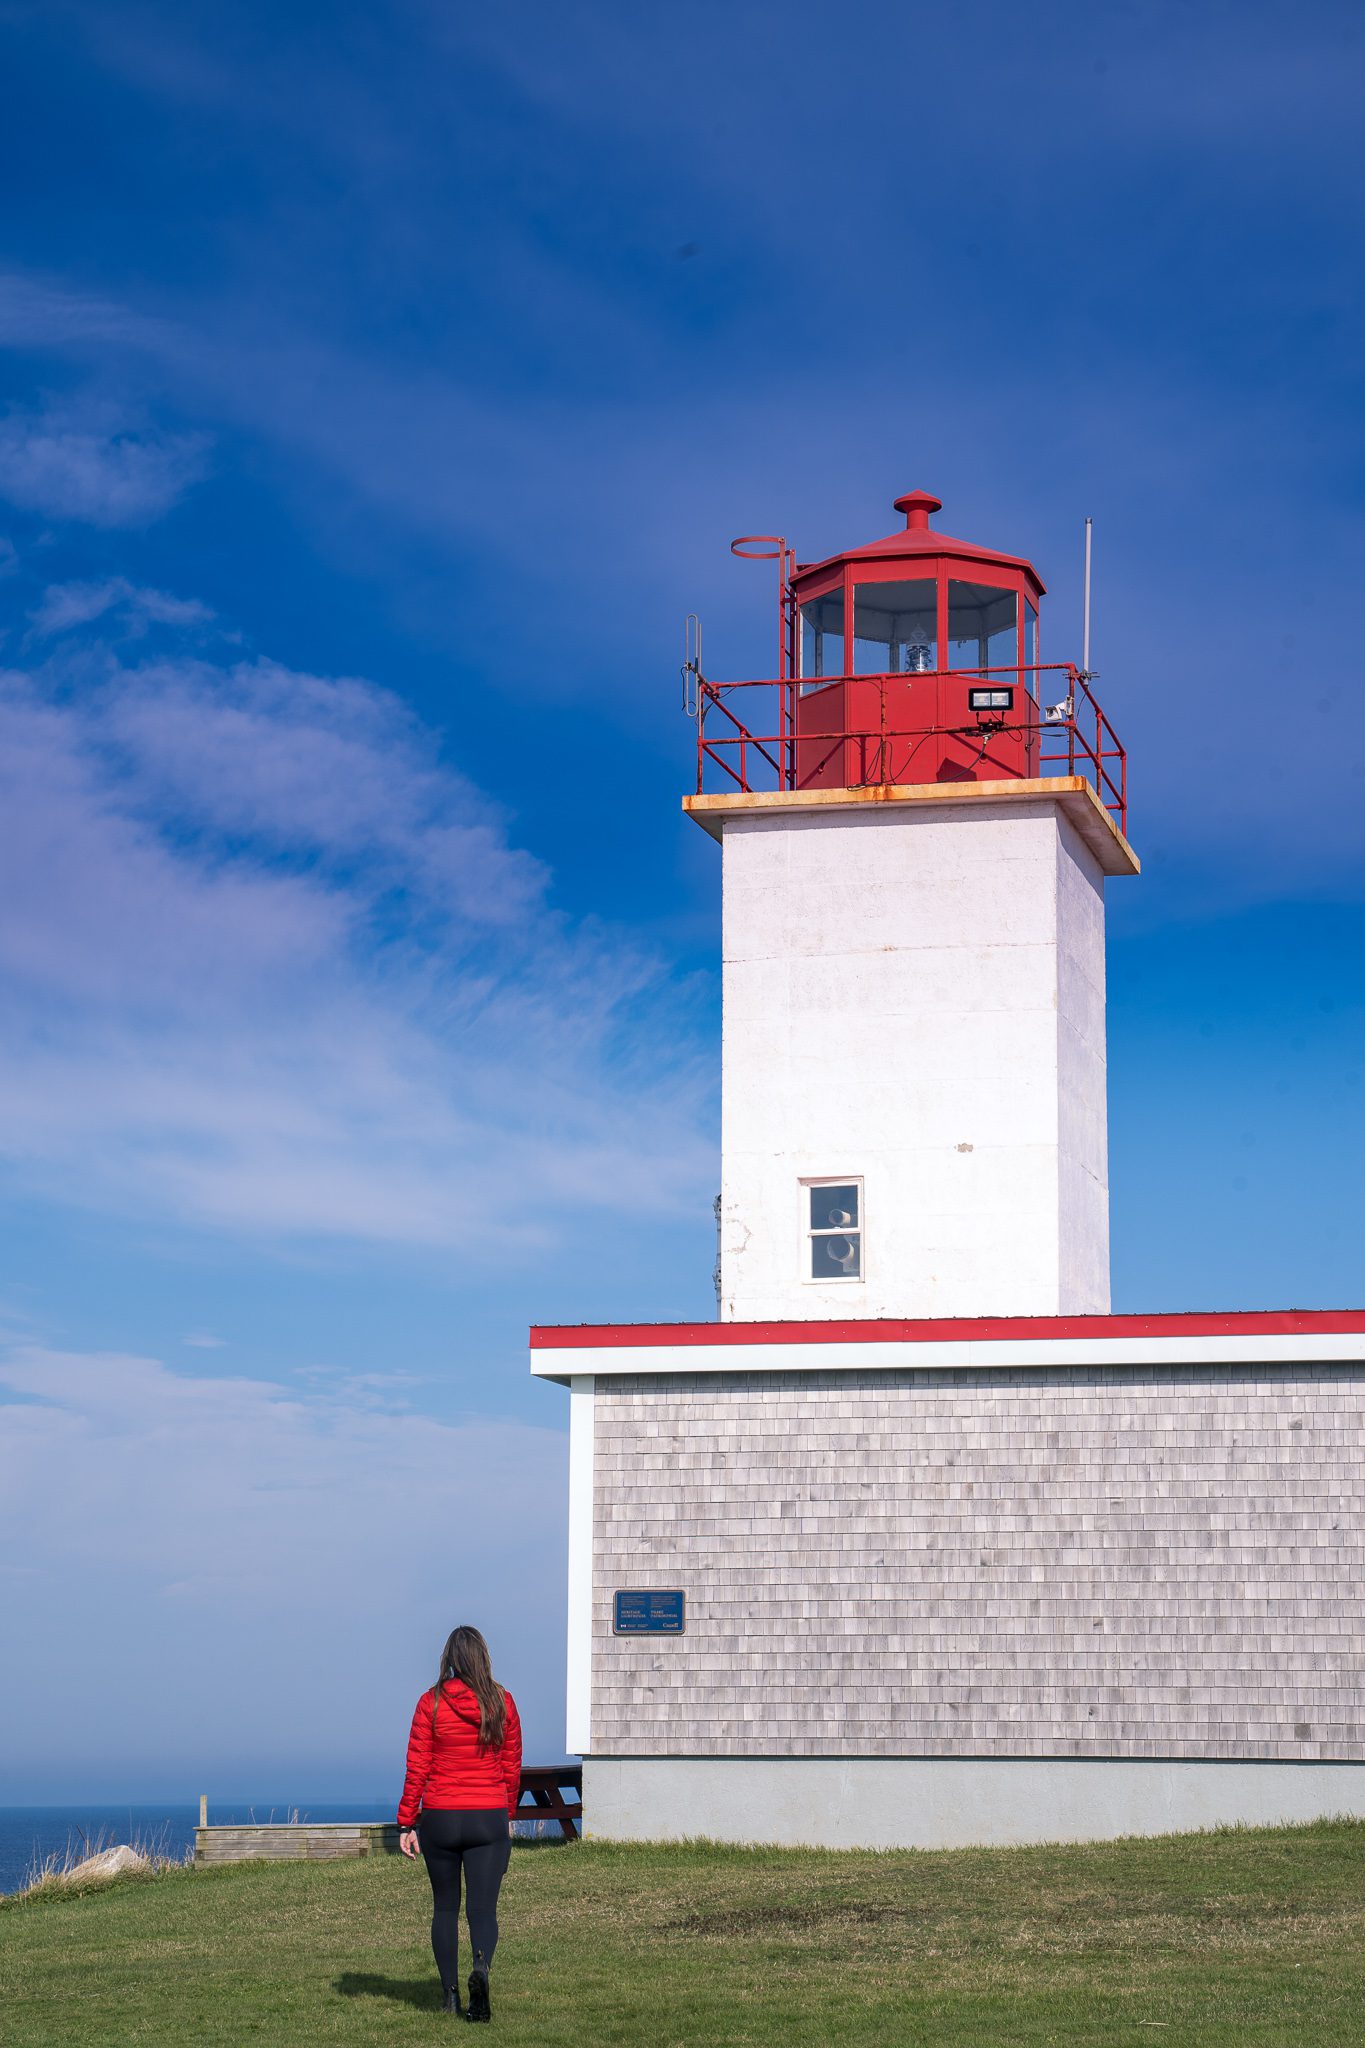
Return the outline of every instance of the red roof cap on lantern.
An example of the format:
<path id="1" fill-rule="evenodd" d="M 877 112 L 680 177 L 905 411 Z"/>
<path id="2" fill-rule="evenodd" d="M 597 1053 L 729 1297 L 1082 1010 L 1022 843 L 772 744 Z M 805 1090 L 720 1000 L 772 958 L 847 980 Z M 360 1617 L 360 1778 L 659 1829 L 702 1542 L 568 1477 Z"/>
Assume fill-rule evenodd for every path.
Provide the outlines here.
<path id="1" fill-rule="evenodd" d="M 928 491 L 914 490 L 894 500 L 895 509 L 905 515 L 905 529 L 863 545 L 844 549 L 818 562 L 797 565 L 794 580 L 798 583 L 846 561 L 924 556 L 948 558 L 1010 568 L 1023 573 L 1038 597 L 1047 589 L 1032 564 L 1028 559 L 990 550 L 932 529 L 930 517 L 941 509 L 941 501 Z"/>
<path id="2" fill-rule="evenodd" d="M 894 500 L 894 509 L 905 513 L 907 530 L 924 531 L 928 529 L 930 515 L 942 509 L 942 502 L 928 492 L 914 491 Z"/>

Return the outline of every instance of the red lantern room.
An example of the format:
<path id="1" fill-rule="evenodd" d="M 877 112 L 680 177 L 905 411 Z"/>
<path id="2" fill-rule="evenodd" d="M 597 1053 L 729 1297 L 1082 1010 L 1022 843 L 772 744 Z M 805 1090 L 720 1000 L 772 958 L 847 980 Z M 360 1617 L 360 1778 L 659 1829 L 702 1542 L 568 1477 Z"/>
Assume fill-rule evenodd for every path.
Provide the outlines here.
<path id="1" fill-rule="evenodd" d="M 711 685 L 701 674 L 699 653 L 690 641 L 688 708 L 699 717 L 699 792 L 707 782 L 756 792 L 1029 780 L 1060 773 L 1086 775 L 1123 829 L 1126 800 L 1124 753 L 1088 688 L 1089 677 L 1069 663 L 1042 664 L 1038 613 L 1045 586 L 1030 561 L 948 536 L 931 525 L 941 501 L 915 490 L 894 501 L 905 522 L 902 530 L 812 564 L 798 565 L 785 539 L 750 535 L 731 544 L 736 555 L 778 562 L 780 592 L 779 675 L 764 681 Z"/>
<path id="2" fill-rule="evenodd" d="M 903 530 L 797 571 L 791 584 L 799 637 L 796 646 L 798 769 L 801 786 L 849 786 L 869 782 L 916 783 L 1028 776 L 1036 772 L 1037 734 L 1038 607 L 1044 586 L 1030 562 L 970 545 L 934 530 L 930 522 L 941 501 L 917 490 L 895 500 L 906 521 Z"/>

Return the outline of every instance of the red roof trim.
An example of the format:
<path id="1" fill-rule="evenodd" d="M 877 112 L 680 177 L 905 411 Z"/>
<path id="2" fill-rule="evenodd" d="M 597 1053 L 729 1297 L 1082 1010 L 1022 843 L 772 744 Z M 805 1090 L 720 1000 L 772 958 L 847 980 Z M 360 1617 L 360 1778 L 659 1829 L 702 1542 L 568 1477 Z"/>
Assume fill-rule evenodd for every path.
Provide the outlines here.
<path id="1" fill-rule="evenodd" d="M 960 1319 L 687 1323 L 683 1324 L 532 1326 L 529 1339 L 532 1350 L 759 1344 L 788 1344 L 952 1342 L 1142 1337 L 1345 1334 L 1365 1333 L 1365 1310 L 1256 1311 Z"/>
<path id="2" fill-rule="evenodd" d="M 807 596 L 809 583 L 826 573 L 842 572 L 844 567 L 865 562 L 914 561 L 917 573 L 933 574 L 936 560 L 943 564 L 977 563 L 988 570 L 1009 570 L 1023 575 L 1039 598 L 1047 589 L 1033 564 L 1025 558 L 983 548 L 930 529 L 926 532 L 900 532 L 832 555 L 812 563 L 796 564 L 792 581 L 800 596 Z"/>

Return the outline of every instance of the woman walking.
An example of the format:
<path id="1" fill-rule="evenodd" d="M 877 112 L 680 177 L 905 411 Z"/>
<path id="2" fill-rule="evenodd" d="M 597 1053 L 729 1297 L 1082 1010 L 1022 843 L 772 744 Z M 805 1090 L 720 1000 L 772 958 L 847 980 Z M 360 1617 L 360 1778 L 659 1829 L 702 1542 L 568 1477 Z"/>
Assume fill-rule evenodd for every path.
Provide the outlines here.
<path id="1" fill-rule="evenodd" d="M 421 1696 L 414 1713 L 408 1745 L 405 1782 L 398 1812 L 401 1851 L 409 1858 L 424 1857 L 433 1892 L 432 1947 L 444 1994 L 443 2010 L 459 2015 L 458 1932 L 462 1875 L 472 1950 L 467 2021 L 486 2022 L 491 2018 L 488 1974 L 498 1936 L 496 1909 L 500 1885 L 509 1862 L 512 1821 L 520 1795 L 521 1731 L 515 1702 L 494 1680 L 487 1645 L 477 1628 L 457 1627 L 446 1641 L 436 1685 Z"/>

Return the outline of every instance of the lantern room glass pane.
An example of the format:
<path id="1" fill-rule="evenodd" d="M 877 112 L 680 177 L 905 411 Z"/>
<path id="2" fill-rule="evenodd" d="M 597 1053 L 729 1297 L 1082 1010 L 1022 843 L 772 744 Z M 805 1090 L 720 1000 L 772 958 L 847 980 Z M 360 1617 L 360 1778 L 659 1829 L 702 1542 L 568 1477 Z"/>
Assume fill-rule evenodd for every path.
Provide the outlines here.
<path id="1" fill-rule="evenodd" d="M 815 686 L 816 679 L 827 676 L 841 676 L 844 672 L 844 634 L 845 610 L 842 586 L 823 595 L 803 602 L 800 607 L 801 629 L 801 650 L 800 665 L 803 693 Z"/>
<path id="2" fill-rule="evenodd" d="M 1036 672 L 1041 660 L 1038 611 L 1031 601 L 1025 599 L 1025 663 L 1034 673 L 1026 675 L 1025 680 L 1031 695 L 1037 700 L 1040 680 Z"/>
<path id="3" fill-rule="evenodd" d="M 932 577 L 859 584 L 854 588 L 854 674 L 930 672 L 937 668 L 937 611 L 936 584 Z"/>
<path id="4" fill-rule="evenodd" d="M 949 665 L 956 670 L 1014 669 L 1018 662 L 1018 597 L 1014 591 L 950 580 L 948 587 L 949 611 L 948 623 Z"/>

